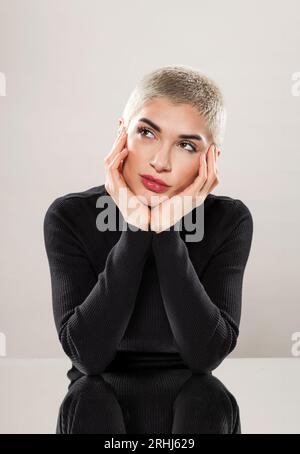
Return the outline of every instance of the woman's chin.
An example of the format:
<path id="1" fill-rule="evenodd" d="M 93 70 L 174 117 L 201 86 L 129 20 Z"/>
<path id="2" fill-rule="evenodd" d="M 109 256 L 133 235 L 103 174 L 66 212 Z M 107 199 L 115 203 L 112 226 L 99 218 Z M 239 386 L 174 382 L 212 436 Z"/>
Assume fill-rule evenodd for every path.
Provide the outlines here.
<path id="1" fill-rule="evenodd" d="M 158 194 L 152 193 L 150 194 L 146 194 L 139 198 L 140 201 L 150 208 L 154 208 L 167 199 L 168 199 L 168 196 L 164 194 Z"/>
<path id="2" fill-rule="evenodd" d="M 146 206 L 151 207 L 154 205 L 151 205 L 151 196 L 147 195 L 149 194 L 142 193 L 144 194 L 138 193 L 140 194 L 136 194 L 136 196 L 140 202 Z"/>

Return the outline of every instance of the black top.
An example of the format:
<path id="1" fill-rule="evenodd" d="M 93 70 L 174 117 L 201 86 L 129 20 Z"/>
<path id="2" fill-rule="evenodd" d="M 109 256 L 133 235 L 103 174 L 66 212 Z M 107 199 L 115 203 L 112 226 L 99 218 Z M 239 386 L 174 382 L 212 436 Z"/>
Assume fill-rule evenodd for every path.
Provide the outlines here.
<path id="1" fill-rule="evenodd" d="M 126 222 L 127 230 L 101 231 L 97 228 L 96 218 L 106 206 L 98 209 L 100 196 L 109 196 L 103 184 L 81 192 L 71 193 L 56 198 L 47 209 L 44 220 L 44 239 L 50 269 L 54 318 L 59 340 L 65 353 L 73 363 L 68 373 L 70 381 L 84 374 L 93 375 L 108 371 L 150 367 L 184 367 L 196 372 L 212 372 L 236 346 L 241 314 L 243 277 L 251 246 L 253 231 L 253 219 L 247 206 L 240 200 L 225 196 L 209 194 L 202 205 L 204 217 L 204 235 L 200 242 L 186 241 L 185 229 L 179 231 L 173 228 L 160 233 L 140 230 L 132 231 Z M 115 204 L 119 218 L 124 219 Z"/>

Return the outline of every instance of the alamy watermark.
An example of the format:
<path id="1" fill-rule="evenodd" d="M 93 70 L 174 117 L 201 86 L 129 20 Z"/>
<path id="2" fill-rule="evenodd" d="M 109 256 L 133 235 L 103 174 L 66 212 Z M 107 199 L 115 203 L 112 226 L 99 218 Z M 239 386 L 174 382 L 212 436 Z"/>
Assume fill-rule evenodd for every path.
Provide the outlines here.
<path id="1" fill-rule="evenodd" d="M 300 96 L 300 72 L 294 72 L 291 77 L 291 78 L 294 83 L 292 84 L 291 91 L 292 96 Z"/>
<path id="2" fill-rule="evenodd" d="M 2 332 L 0 332 L 0 357 L 2 356 L 6 356 L 6 337 L 4 333 Z"/>
<path id="3" fill-rule="evenodd" d="M 294 332 L 291 337 L 292 342 L 293 342 L 291 350 L 291 354 L 296 357 L 300 356 L 300 332 Z"/>
<path id="4" fill-rule="evenodd" d="M 153 212 L 160 213 L 155 222 L 162 227 L 162 231 L 168 231 L 173 230 L 180 231 L 184 231 L 186 242 L 198 242 L 202 240 L 204 235 L 204 200 L 203 196 L 195 198 L 187 195 L 181 197 L 174 196 L 170 199 L 165 195 L 161 204 L 161 210 L 155 210 L 158 204 L 157 201 L 163 198 L 156 196 L 151 196 L 151 204 L 149 208 Z M 141 196 L 127 198 L 127 191 L 120 188 L 117 205 L 110 195 L 101 196 L 97 199 L 96 208 L 102 208 L 96 219 L 96 225 L 98 230 L 102 232 L 107 230 L 112 231 L 121 231 L 129 229 L 133 231 L 137 231 L 145 213 L 145 207 L 148 206 L 147 199 Z M 118 222 L 118 212 L 121 214 Z M 148 229 L 151 230 L 151 224 Z"/>
<path id="5" fill-rule="evenodd" d="M 6 96 L 6 78 L 4 73 L 0 72 L 0 96 Z"/>

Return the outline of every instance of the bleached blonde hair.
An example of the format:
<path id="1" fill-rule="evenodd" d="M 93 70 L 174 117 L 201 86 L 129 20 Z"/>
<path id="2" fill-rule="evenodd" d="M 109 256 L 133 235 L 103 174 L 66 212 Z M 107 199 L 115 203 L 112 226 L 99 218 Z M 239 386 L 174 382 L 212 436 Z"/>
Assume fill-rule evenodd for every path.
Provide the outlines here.
<path id="1" fill-rule="evenodd" d="M 145 103 L 155 98 L 163 97 L 167 98 L 175 104 L 188 104 L 194 106 L 198 111 L 206 120 L 207 127 L 212 137 L 212 141 L 219 147 L 223 142 L 225 131 L 227 115 L 223 96 L 219 88 L 213 80 L 197 70 L 191 67 L 183 65 L 169 65 L 160 67 L 145 75 L 138 83 L 130 95 L 123 111 L 123 115 L 125 126 L 128 127 L 132 117 L 138 113 Z"/>

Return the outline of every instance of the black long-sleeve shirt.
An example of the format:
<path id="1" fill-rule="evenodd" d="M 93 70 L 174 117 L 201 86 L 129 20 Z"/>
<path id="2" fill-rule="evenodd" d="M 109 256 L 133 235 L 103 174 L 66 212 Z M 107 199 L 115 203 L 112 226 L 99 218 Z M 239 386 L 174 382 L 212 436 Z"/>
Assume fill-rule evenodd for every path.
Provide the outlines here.
<path id="1" fill-rule="evenodd" d="M 125 367 L 184 367 L 196 372 L 212 372 L 236 346 L 241 314 L 243 277 L 251 246 L 253 231 L 253 218 L 247 206 L 240 200 L 225 196 L 209 194 L 204 201 L 204 235 L 200 242 L 185 241 L 184 230 L 178 232 L 174 227 L 161 233 L 140 230 L 132 231 L 127 224 L 127 230 L 112 230 L 100 231 L 97 227 L 96 218 L 103 208 L 97 208 L 100 196 L 110 196 L 102 185 L 80 192 L 67 194 L 55 199 L 47 209 L 44 219 L 44 239 L 50 270 L 54 318 L 59 340 L 65 353 L 71 359 L 72 367 L 68 374 L 70 380 L 81 374 L 93 375 L 112 370 L 120 370 Z M 116 206 L 119 221 L 121 215 Z"/>

